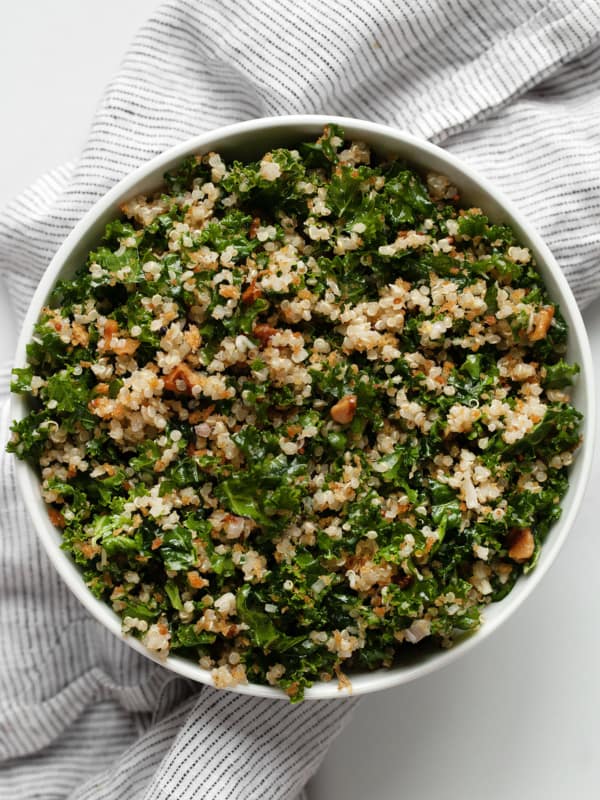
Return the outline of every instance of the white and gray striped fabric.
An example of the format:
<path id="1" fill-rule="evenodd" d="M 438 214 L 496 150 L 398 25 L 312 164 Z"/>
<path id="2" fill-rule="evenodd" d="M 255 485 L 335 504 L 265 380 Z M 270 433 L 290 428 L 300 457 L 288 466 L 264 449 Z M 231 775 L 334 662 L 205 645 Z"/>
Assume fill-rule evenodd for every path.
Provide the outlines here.
<path id="1" fill-rule="evenodd" d="M 21 321 L 35 286 L 54 252 L 83 213 L 126 172 L 178 141 L 220 125 L 257 116 L 309 112 L 355 116 L 383 122 L 425 136 L 465 158 L 506 191 L 534 221 L 557 256 L 582 306 L 600 293 L 600 4 L 594 0 L 367 0 L 171 0 L 160 7 L 140 31 L 99 106 L 87 144 L 78 161 L 44 177 L 5 209 L 0 218 L 0 265 L 17 319 Z M 133 652 L 95 623 L 61 583 L 37 542 L 26 512 L 17 497 L 11 458 L 0 456 L 0 798 L 95 800 L 222 799 L 293 798 L 300 792 L 351 713 L 353 700 L 310 702 L 297 706 L 194 687 Z M 8 364 L 0 367 L 0 441 L 8 438 Z"/>

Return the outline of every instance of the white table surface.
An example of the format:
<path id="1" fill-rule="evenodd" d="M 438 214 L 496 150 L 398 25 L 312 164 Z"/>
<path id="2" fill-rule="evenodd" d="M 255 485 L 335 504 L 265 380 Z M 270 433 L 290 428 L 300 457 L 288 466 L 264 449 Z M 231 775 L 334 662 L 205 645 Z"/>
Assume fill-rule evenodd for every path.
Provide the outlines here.
<path id="1" fill-rule="evenodd" d="M 538 800 L 592 800 L 600 796 L 600 587 L 598 579 L 599 521 L 595 492 L 600 484 L 600 454 L 595 460 L 585 501 L 573 532 L 552 569 L 522 609 L 495 634 L 457 662 L 420 681 L 363 698 L 352 723 L 335 742 L 310 789 L 310 800 L 432 800 L 438 797 L 448 800 Z M 44 171 L 78 155 L 103 86 L 110 80 L 134 31 L 155 5 L 157 0 L 104 0 L 100 3 L 83 3 L 78 0 L 25 0 L 3 5 L 3 24 L 0 33 L 0 72 L 3 126 L 0 130 L 0 206 Z M 584 313 L 595 356 L 596 384 L 600 375 L 600 301 Z M 15 334 L 4 298 L 0 291 L 0 359 L 12 352 Z"/>

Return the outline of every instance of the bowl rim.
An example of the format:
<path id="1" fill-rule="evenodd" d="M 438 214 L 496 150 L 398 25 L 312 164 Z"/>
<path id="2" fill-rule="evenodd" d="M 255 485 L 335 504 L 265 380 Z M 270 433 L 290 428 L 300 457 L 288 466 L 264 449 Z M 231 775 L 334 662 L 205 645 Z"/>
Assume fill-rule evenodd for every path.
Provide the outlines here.
<path id="1" fill-rule="evenodd" d="M 219 142 L 229 137 L 261 133 L 265 131 L 297 129 L 297 139 L 319 132 L 327 124 L 336 124 L 351 132 L 348 137 L 355 138 L 363 134 L 372 140 L 381 137 L 394 140 L 400 148 L 409 148 L 448 166 L 450 172 L 461 174 L 492 198 L 503 213 L 519 226 L 543 271 L 551 276 L 557 288 L 561 310 L 569 315 L 569 338 L 578 345 L 581 370 L 579 382 L 583 397 L 583 443 L 577 455 L 578 480 L 569 486 L 570 501 L 552 531 L 552 539 L 545 543 L 540 560 L 533 572 L 519 578 L 517 585 L 503 600 L 493 604 L 496 613 L 470 635 L 463 637 L 450 649 L 437 651 L 433 657 L 413 664 L 351 675 L 352 688 L 340 690 L 335 682 L 316 682 L 304 692 L 306 700 L 329 699 L 372 692 L 409 682 L 450 664 L 488 637 L 523 603 L 549 570 L 573 525 L 583 498 L 591 468 L 595 430 L 595 391 L 591 351 L 582 317 L 569 285 L 555 258 L 534 227 L 510 199 L 462 159 L 422 138 L 390 126 L 355 118 L 332 115 L 297 114 L 284 116 L 264 117 L 231 124 L 199 134 L 164 151 L 126 175 L 95 203 L 76 224 L 50 262 L 32 298 L 20 331 L 14 362 L 15 367 L 25 366 L 27 344 L 40 311 L 59 274 L 84 235 L 103 215 L 136 191 L 136 187 L 145 179 L 190 154 L 219 148 Z M 93 596 L 69 555 L 59 547 L 60 536 L 48 518 L 39 488 L 39 479 L 31 466 L 15 457 L 16 480 L 23 500 L 32 518 L 36 532 L 51 562 L 67 585 L 92 616 L 116 636 L 142 655 L 182 676 L 203 684 L 214 685 L 209 672 L 190 660 L 173 655 L 161 660 L 149 653 L 139 640 L 121 633 L 120 618 L 107 604 Z M 231 688 L 234 692 L 275 699 L 288 699 L 279 688 L 249 683 Z M 24 397 L 13 394 L 11 398 L 11 419 L 20 419 L 27 413 Z"/>

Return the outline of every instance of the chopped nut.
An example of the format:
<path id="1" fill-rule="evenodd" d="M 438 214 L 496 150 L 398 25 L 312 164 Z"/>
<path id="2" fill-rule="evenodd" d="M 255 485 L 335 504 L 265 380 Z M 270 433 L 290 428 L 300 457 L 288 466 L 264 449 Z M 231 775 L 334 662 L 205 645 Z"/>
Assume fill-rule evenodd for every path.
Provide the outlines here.
<path id="1" fill-rule="evenodd" d="M 85 327 L 78 323 L 73 323 L 72 328 L 72 340 L 73 344 L 78 344 L 87 347 L 89 343 L 89 336 L 87 331 Z"/>
<path id="2" fill-rule="evenodd" d="M 258 298 L 262 296 L 262 292 L 260 288 L 256 284 L 256 280 L 253 280 L 251 284 L 246 288 L 242 294 L 241 298 L 243 303 L 247 305 L 253 304 Z"/>
<path id="3" fill-rule="evenodd" d="M 52 524 L 58 527 L 63 528 L 66 526 L 66 522 L 62 513 L 50 505 L 48 508 L 48 515 Z"/>
<path id="4" fill-rule="evenodd" d="M 267 324 L 261 323 L 255 325 L 252 332 L 254 336 L 260 340 L 263 345 L 266 345 L 271 337 L 272 336 L 277 333 L 277 329 Z"/>
<path id="5" fill-rule="evenodd" d="M 341 424 L 349 424 L 353 419 L 356 411 L 357 403 L 356 395 L 348 395 L 344 397 L 330 409 L 330 414 L 333 420 Z"/>
<path id="6" fill-rule="evenodd" d="M 252 222 L 249 228 L 248 237 L 250 239 L 256 238 L 256 233 L 261 224 L 261 220 L 258 216 L 253 218 Z"/>
<path id="7" fill-rule="evenodd" d="M 544 339 L 548 331 L 554 315 L 554 307 L 550 306 L 545 306 L 533 316 L 533 329 L 529 336 L 530 341 L 538 341 Z"/>
<path id="8" fill-rule="evenodd" d="M 220 296 L 230 299 L 237 299 L 239 296 L 239 289 L 237 286 L 228 284 L 221 284 L 219 291 Z"/>
<path id="9" fill-rule="evenodd" d="M 198 381 L 196 374 L 186 364 L 182 363 L 173 368 L 164 379 L 164 388 L 169 391 L 189 394 L 193 386 L 197 385 Z"/>
<path id="10" fill-rule="evenodd" d="M 113 319 L 107 319 L 104 328 L 103 334 L 108 343 L 112 337 L 118 333 L 118 323 Z"/>
<path id="11" fill-rule="evenodd" d="M 203 588 L 209 585 L 209 581 L 202 577 L 197 570 L 187 572 L 187 578 L 189 583 L 192 588 L 199 589 Z"/>
<path id="12" fill-rule="evenodd" d="M 534 537 L 530 528 L 523 528 L 521 529 L 513 529 L 509 535 L 508 540 L 508 554 L 510 558 L 519 563 L 526 561 L 533 555 L 535 547 L 535 542 Z"/>

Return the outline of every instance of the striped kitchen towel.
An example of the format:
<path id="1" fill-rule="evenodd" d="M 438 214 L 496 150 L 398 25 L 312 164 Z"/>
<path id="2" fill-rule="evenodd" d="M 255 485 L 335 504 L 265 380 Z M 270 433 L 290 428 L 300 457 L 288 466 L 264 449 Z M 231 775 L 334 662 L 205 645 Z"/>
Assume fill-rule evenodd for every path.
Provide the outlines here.
<path id="1" fill-rule="evenodd" d="M 420 134 L 461 155 L 504 190 L 536 224 L 557 257 L 582 305 L 600 295 L 600 3 L 592 0 L 376 0 L 172 0 L 161 5 L 138 34 L 99 106 L 86 146 L 78 161 L 46 175 L 6 208 L 0 218 L 0 265 L 17 319 L 21 322 L 32 292 L 54 252 L 83 213 L 124 174 L 176 142 L 219 125 L 258 116 L 311 112 L 368 118 Z M 137 654 L 98 625 L 62 584 L 40 548 L 16 491 L 12 459 L 1 453 L 0 470 L 0 798 L 115 800 L 296 798 L 355 707 L 352 699 L 294 705 L 195 687 Z M 0 366 L 0 442 L 8 439 L 8 365 Z"/>

